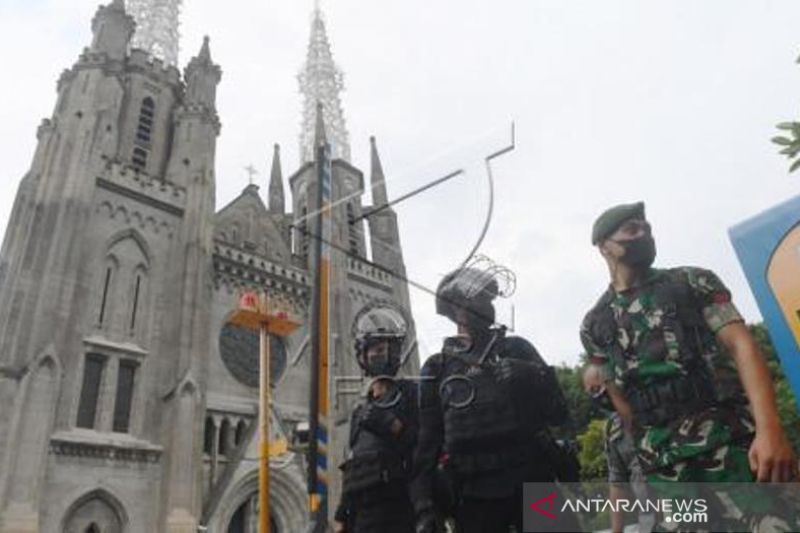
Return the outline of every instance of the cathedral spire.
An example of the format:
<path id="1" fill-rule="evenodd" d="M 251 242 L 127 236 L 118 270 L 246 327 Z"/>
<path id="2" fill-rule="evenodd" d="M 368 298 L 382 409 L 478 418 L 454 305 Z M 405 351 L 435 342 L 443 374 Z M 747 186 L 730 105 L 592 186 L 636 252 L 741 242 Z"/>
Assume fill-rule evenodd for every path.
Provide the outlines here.
<path id="1" fill-rule="evenodd" d="M 209 40 L 208 36 L 205 36 L 200 50 L 197 56 L 192 58 L 185 69 L 184 76 L 186 80 L 187 93 L 186 97 L 188 101 L 206 105 L 208 109 L 215 109 L 216 93 L 216 89 L 221 77 L 221 70 L 219 66 L 213 63 L 211 59 Z"/>
<path id="2" fill-rule="evenodd" d="M 373 206 L 377 208 L 388 203 L 388 196 L 385 182 L 385 178 L 377 148 L 375 136 L 370 137 L 371 151 L 371 178 L 372 200 Z"/>
<path id="3" fill-rule="evenodd" d="M 316 150 L 324 143 L 328 142 L 325 126 L 324 107 L 323 102 L 318 102 L 315 109 L 314 131 L 313 144 L 312 160 L 316 159 Z"/>
<path id="4" fill-rule="evenodd" d="M 212 62 L 211 58 L 209 40 L 210 42 L 209 36 L 204 36 L 203 45 L 202 43 L 201 49 L 197 57 L 201 60 L 207 62 Z"/>
<path id="5" fill-rule="evenodd" d="M 322 13 L 317 0 L 314 11 L 306 61 L 298 77 L 300 88 L 304 101 L 300 140 L 300 151 L 301 163 L 313 161 L 315 154 L 315 133 L 317 118 L 317 104 L 322 103 L 324 121 L 328 128 L 328 139 L 331 144 L 332 157 L 350 161 L 350 146 L 341 102 L 340 93 L 344 89 L 342 72 L 334 62 Z"/>
<path id="6" fill-rule="evenodd" d="M 142 49 L 171 66 L 177 66 L 179 50 L 179 19 L 182 0 L 126 0 L 128 12 L 133 16 L 136 22 L 136 30 L 131 44 L 132 48 Z"/>
<path id="7" fill-rule="evenodd" d="M 285 214 L 285 199 L 280 158 L 280 146 L 275 143 L 274 149 L 271 172 L 268 192 L 269 194 L 268 202 L 269 210 L 274 213 Z"/>
<path id="8" fill-rule="evenodd" d="M 99 7 L 92 22 L 93 39 L 92 46 L 93 51 L 106 53 L 112 59 L 120 60 L 124 58 L 135 27 L 134 19 L 126 13 L 122 0 L 115 0 L 107 5 Z"/>

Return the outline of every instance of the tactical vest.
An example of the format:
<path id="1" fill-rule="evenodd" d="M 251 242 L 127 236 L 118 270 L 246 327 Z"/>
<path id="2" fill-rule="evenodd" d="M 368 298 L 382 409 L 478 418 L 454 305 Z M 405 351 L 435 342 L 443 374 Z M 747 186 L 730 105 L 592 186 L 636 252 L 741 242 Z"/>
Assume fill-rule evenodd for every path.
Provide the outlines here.
<path id="1" fill-rule="evenodd" d="M 404 481 L 408 479 L 410 450 L 405 450 L 397 440 L 373 433 L 367 429 L 359 427 L 359 416 L 362 411 L 358 410 L 353 413 L 351 420 L 351 439 L 350 444 L 352 457 L 341 466 L 343 473 L 343 491 L 347 493 L 356 493 L 376 488 L 395 481 Z M 398 404 L 387 408 L 397 415 L 405 407 L 402 399 Z"/>
<path id="2" fill-rule="evenodd" d="M 714 334 L 708 327 L 702 314 L 702 304 L 697 299 L 689 283 L 673 271 L 657 271 L 658 278 L 650 281 L 642 290 L 648 293 L 652 301 L 652 307 L 661 311 L 660 325 L 650 328 L 648 337 L 651 361 L 671 361 L 679 364 L 681 370 L 646 382 L 639 374 L 639 366 L 627 364 L 634 359 L 640 360 L 640 347 L 632 342 L 627 349 L 619 341 L 620 329 L 625 329 L 632 338 L 630 315 L 624 311 L 618 321 L 611 306 L 617 296 L 610 287 L 590 313 L 588 327 L 592 339 L 605 353 L 610 354 L 616 369 L 622 369 L 621 373 L 616 376 L 622 380 L 626 396 L 636 411 L 649 412 L 660 409 L 666 411 L 655 418 L 670 418 L 668 411 L 698 400 L 705 404 L 714 403 L 716 396 L 709 366 L 704 357 L 718 350 Z"/>
<path id="3" fill-rule="evenodd" d="M 446 383 L 440 390 L 440 397 L 444 428 L 444 450 L 448 456 L 449 464 L 458 474 L 469 476 L 482 472 L 514 467 L 527 461 L 523 450 L 534 445 L 530 438 L 534 432 L 524 426 L 523 417 L 515 408 L 510 389 L 498 384 L 491 368 L 487 365 L 476 367 L 450 357 L 442 384 L 451 376 L 468 376 L 469 386 L 460 378 L 450 386 L 461 391 L 451 394 Z"/>

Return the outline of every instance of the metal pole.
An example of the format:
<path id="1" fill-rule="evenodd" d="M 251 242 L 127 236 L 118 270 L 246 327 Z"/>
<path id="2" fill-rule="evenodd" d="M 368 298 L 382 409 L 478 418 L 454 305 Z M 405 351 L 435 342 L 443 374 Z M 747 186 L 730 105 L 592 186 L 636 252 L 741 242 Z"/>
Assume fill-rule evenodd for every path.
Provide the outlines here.
<path id="1" fill-rule="evenodd" d="M 260 401 L 259 414 L 260 448 L 259 493 L 259 533 L 269 533 L 270 529 L 269 516 L 269 428 L 270 406 L 270 337 L 266 321 L 260 325 Z M 265 308 L 269 304 L 265 299 Z"/>

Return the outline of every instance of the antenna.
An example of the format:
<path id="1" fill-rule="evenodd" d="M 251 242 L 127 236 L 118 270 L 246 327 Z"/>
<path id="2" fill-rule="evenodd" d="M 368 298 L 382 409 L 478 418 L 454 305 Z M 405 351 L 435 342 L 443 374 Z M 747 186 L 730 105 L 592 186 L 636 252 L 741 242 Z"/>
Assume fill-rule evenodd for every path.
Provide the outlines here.
<path id="1" fill-rule="evenodd" d="M 180 35 L 179 31 L 180 13 L 182 0 L 126 0 L 126 11 L 133 16 L 136 23 L 136 27 L 131 44 L 132 48 L 142 49 L 157 58 L 172 66 L 178 66 L 179 42 Z"/>

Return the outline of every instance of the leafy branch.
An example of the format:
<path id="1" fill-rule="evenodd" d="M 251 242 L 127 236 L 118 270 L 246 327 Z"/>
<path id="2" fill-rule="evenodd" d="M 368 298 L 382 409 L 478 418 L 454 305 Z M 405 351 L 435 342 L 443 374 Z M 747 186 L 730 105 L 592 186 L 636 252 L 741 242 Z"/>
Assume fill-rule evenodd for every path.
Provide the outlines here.
<path id="1" fill-rule="evenodd" d="M 781 135 L 771 138 L 772 142 L 782 147 L 779 153 L 786 156 L 790 160 L 795 160 L 790 164 L 789 172 L 793 172 L 800 167 L 800 158 L 797 157 L 800 152 L 800 122 L 784 122 L 777 125 L 778 129 L 784 131 L 786 136 Z"/>

